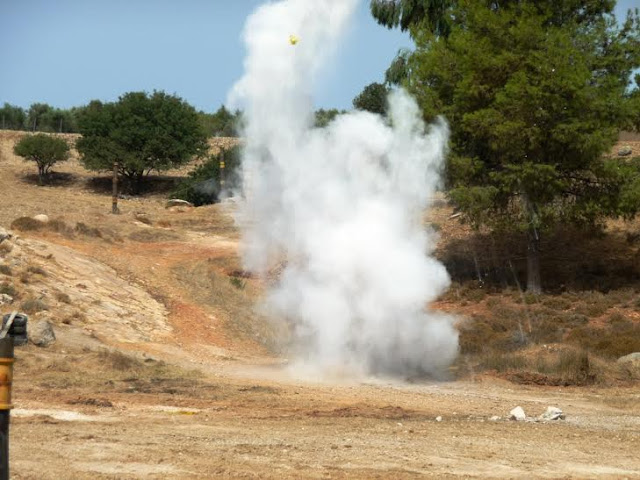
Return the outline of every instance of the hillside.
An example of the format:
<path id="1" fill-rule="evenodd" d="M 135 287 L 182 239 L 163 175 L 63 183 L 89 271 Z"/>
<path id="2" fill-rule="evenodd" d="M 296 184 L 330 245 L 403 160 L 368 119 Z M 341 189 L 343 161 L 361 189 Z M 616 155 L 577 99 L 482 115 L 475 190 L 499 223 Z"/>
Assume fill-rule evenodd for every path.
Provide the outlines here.
<path id="1" fill-rule="evenodd" d="M 424 222 L 440 236 L 437 253 L 452 274 L 453 286 L 435 305 L 458 316 L 462 352 L 446 382 L 368 378 L 310 379 L 288 369 L 281 325 L 268 322 L 254 306 L 264 292 L 263 281 L 242 270 L 233 202 L 195 208 L 164 208 L 169 190 L 192 166 L 154 177 L 145 195 L 120 199 L 121 215 L 110 215 L 109 177 L 85 171 L 75 158 L 56 167 L 52 183 L 37 187 L 34 167 L 11 153 L 20 133 L 0 131 L 0 225 L 14 235 L 0 244 L 0 289 L 14 301 L 1 305 L 3 314 L 15 309 L 28 312 L 33 323 L 47 319 L 53 326 L 58 341 L 45 349 L 31 344 L 17 349 L 11 453 L 12 479 L 266 478 L 416 478 L 421 476 L 492 478 L 632 478 L 640 475 L 640 404 L 638 367 L 615 362 L 618 357 L 640 349 L 640 222 L 611 221 L 601 232 L 558 231 L 545 239 L 543 271 L 549 292 L 540 298 L 529 297 L 518 288 L 525 267 L 519 239 L 492 236 L 463 225 L 443 198 L 436 199 Z M 533 418 L 552 405 L 563 409 L 567 420 L 551 422 L 508 422 L 509 411 L 518 404 Z M 48 223 L 33 222 L 32 216 L 46 214 Z M 637 149 L 640 143 L 625 139 L 620 143 Z"/>

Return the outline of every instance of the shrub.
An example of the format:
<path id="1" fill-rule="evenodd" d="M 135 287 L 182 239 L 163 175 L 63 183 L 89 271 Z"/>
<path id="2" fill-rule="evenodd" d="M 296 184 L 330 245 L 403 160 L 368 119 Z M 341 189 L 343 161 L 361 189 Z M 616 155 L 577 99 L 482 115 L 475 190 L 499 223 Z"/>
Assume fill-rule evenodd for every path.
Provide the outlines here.
<path id="1" fill-rule="evenodd" d="M 38 169 L 38 174 L 39 184 L 42 185 L 52 166 L 56 163 L 65 160 L 69 158 L 69 147 L 66 141 L 63 139 L 40 133 L 35 135 L 26 135 L 15 145 L 14 150 L 15 154 L 24 158 L 27 160 L 36 162 Z"/>
<path id="2" fill-rule="evenodd" d="M 0 273 L 7 276 L 11 276 L 12 275 L 12 271 L 10 267 L 7 265 L 2 264 L 1 266 L 0 264 Z"/>
<path id="3" fill-rule="evenodd" d="M 57 300 L 63 303 L 70 304 L 72 303 L 69 295 L 63 292 L 58 292 L 55 294 L 56 300 Z"/>
<path id="4" fill-rule="evenodd" d="M 240 147 L 237 146 L 230 149 L 208 157 L 208 160 L 191 172 L 187 178 L 181 182 L 172 194 L 173 198 L 179 198 L 188 201 L 197 206 L 212 204 L 218 202 L 222 193 L 221 180 L 224 180 L 224 189 L 237 189 L 241 187 L 241 174 L 240 170 L 241 154 Z M 225 166 L 224 170 L 220 170 L 220 162 L 224 159 Z M 224 179 L 220 177 L 224 174 Z"/>
<path id="5" fill-rule="evenodd" d="M 20 217 L 16 219 L 11 223 L 11 228 L 16 230 L 23 231 L 34 231 L 41 230 L 45 224 L 34 219 L 30 217 Z"/>
<path id="6" fill-rule="evenodd" d="M 49 307 L 42 299 L 32 298 L 27 298 L 21 305 L 21 310 L 28 314 L 34 314 L 41 311 L 50 309 Z"/>
<path id="7" fill-rule="evenodd" d="M 85 224 L 81 222 L 76 223 L 75 231 L 76 233 L 87 236 L 101 238 L 102 234 L 98 228 L 90 227 Z"/>
<path id="8" fill-rule="evenodd" d="M 5 282 L 5 283 L 0 284 L 0 294 L 4 294 L 8 295 L 12 297 L 16 297 L 18 293 L 14 286 L 11 284 Z"/>

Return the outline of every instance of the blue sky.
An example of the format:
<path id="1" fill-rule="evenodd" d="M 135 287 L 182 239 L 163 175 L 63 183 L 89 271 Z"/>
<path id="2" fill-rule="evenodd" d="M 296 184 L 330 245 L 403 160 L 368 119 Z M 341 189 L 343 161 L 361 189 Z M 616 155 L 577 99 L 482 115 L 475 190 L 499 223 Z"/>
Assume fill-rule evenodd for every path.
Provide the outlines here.
<path id="1" fill-rule="evenodd" d="M 25 107 L 38 100 L 63 108 L 87 103 L 90 99 L 113 100 L 126 91 L 156 89 L 178 94 L 199 109 L 212 112 L 225 102 L 228 91 L 241 74 L 244 51 L 240 36 L 246 18 L 262 0 L 0 0 L 0 103 L 7 102 Z M 350 108 L 352 99 L 369 83 L 383 80 L 384 71 L 400 47 L 412 46 L 408 35 L 386 29 L 376 24 L 370 16 L 367 1 L 362 0 L 357 16 L 337 57 L 320 84 L 316 99 L 317 107 Z"/>
<path id="2" fill-rule="evenodd" d="M 115 100 L 122 93 L 135 90 L 162 90 L 179 95 L 199 109 L 213 112 L 224 102 L 231 86 L 241 76 L 244 51 L 240 37 L 245 18 L 263 0 L 0 0 L 0 104 L 6 102 L 25 107 L 36 101 L 64 108 L 86 104 L 90 99 Z M 382 80 L 384 71 L 399 48 L 412 46 L 408 35 L 380 27 L 370 17 L 367 0 L 361 0 L 361 6 L 339 54 L 320 84 L 316 96 L 316 107 L 350 108 L 352 99 L 369 83 Z M 637 5 L 637 0 L 618 1 L 617 15 Z"/>

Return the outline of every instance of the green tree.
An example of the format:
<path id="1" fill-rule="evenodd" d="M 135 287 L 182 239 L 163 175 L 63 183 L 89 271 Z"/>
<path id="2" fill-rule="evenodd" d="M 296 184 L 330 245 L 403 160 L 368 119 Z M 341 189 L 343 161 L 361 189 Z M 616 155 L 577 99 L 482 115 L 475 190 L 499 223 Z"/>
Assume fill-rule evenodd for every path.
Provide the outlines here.
<path id="1" fill-rule="evenodd" d="M 241 149 L 238 145 L 229 149 L 220 151 L 216 154 L 210 155 L 206 161 L 191 172 L 188 177 L 181 182 L 173 193 L 171 197 L 182 199 L 190 202 L 196 206 L 217 203 L 225 192 L 231 192 L 241 189 L 242 185 L 241 176 Z M 225 168 L 220 168 L 223 161 Z"/>
<path id="2" fill-rule="evenodd" d="M 241 112 L 238 110 L 233 113 L 228 110 L 223 104 L 215 113 L 211 114 L 200 112 L 199 111 L 200 121 L 205 131 L 209 136 L 220 137 L 237 137 L 241 119 Z"/>
<path id="3" fill-rule="evenodd" d="M 39 184 L 43 186 L 45 179 L 49 173 L 52 166 L 56 163 L 68 159 L 69 155 L 69 147 L 67 143 L 64 139 L 55 137 L 41 133 L 33 135 L 26 135 L 15 145 L 14 150 L 15 154 L 22 157 L 26 160 L 36 162 L 38 169 L 38 174 Z"/>
<path id="4" fill-rule="evenodd" d="M 317 109 L 314 114 L 314 126 L 317 128 L 321 128 L 325 127 L 339 115 L 346 112 L 344 110 L 340 111 L 336 109 Z"/>
<path id="5" fill-rule="evenodd" d="M 403 31 L 409 30 L 413 26 L 422 24 L 427 26 L 432 33 L 439 35 L 447 35 L 450 30 L 450 9 L 454 2 L 450 0 L 371 0 L 370 4 L 370 8 L 372 15 L 378 23 L 389 28 L 399 28 Z"/>
<path id="6" fill-rule="evenodd" d="M 544 231 L 559 223 L 595 224 L 608 216 L 633 216 L 639 209 L 640 188 L 637 164 L 602 159 L 616 141 L 619 128 L 627 122 L 629 111 L 625 93 L 631 71 L 640 64 L 640 24 L 637 14 L 629 16 L 620 28 L 609 13 L 614 3 L 606 1 L 568 2 L 499 2 L 461 0 L 456 2 L 448 37 L 437 36 L 428 28 L 417 29 L 414 36 L 417 48 L 410 58 L 411 74 L 406 83 L 421 105 L 428 120 L 443 113 L 451 124 L 451 150 L 446 171 L 450 196 L 473 224 L 508 230 L 519 230 L 527 233 L 528 269 L 527 289 L 535 294 L 541 292 L 539 239 Z"/>
<path id="7" fill-rule="evenodd" d="M 389 93 L 389 89 L 385 85 L 375 82 L 366 86 L 360 94 L 354 98 L 353 103 L 354 108 L 382 115 L 385 115 L 387 111 L 387 97 Z"/>
<path id="8" fill-rule="evenodd" d="M 45 103 L 33 103 L 30 107 L 27 113 L 26 129 L 32 131 L 53 131 L 48 126 L 47 117 L 52 114 L 54 108 Z"/>
<path id="9" fill-rule="evenodd" d="M 78 116 L 79 130 L 82 136 L 76 143 L 76 147 L 81 156 L 81 160 L 85 167 L 91 170 L 109 171 L 113 169 L 114 163 L 118 164 L 119 173 L 127 179 L 130 190 L 135 193 L 140 193 L 142 179 L 152 171 L 162 171 L 182 165 L 195 157 L 203 156 L 207 149 L 207 137 L 201 126 L 196 110 L 180 98 L 163 92 L 155 92 L 150 95 L 144 92 L 131 92 L 123 95 L 115 103 L 103 103 L 99 101 L 92 101 Z"/>
<path id="10" fill-rule="evenodd" d="M 0 129 L 20 130 L 24 128 L 26 117 L 25 111 L 20 107 L 11 105 L 5 102 L 3 106 L 0 110 Z"/>

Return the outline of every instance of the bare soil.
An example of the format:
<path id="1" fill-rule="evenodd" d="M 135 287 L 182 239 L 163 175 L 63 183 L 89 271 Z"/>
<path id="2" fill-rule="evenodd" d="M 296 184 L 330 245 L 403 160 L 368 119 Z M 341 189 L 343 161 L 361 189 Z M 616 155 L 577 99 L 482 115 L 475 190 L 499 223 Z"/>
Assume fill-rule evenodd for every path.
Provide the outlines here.
<path id="1" fill-rule="evenodd" d="M 286 355 L 277 353 L 277 333 L 252 308 L 264 289 L 261 281 L 243 273 L 238 258 L 239 236 L 233 222 L 233 204 L 174 210 L 164 208 L 166 195 L 158 193 L 121 200 L 122 215 L 111 215 L 109 194 L 94 188 L 96 175 L 83 170 L 75 159 L 56 167 L 59 182 L 39 188 L 30 176 L 34 167 L 10 153 L 16 134 L 0 132 L 0 226 L 9 229 L 15 218 L 43 213 L 59 221 L 55 227 L 19 232 L 0 249 L 0 264 L 10 267 L 10 274 L 0 273 L 0 282 L 16 289 L 14 304 L 0 306 L 2 314 L 20 307 L 26 299 L 40 299 L 48 308 L 30 314 L 30 320 L 47 319 L 54 325 L 58 341 L 47 349 L 30 345 L 16 350 L 10 458 L 13 479 L 29 479 L 382 478 L 640 478 L 640 387 L 626 382 L 612 386 L 564 387 L 516 385 L 490 374 L 470 373 L 458 381 L 412 383 L 380 378 L 355 378 L 342 371 L 321 379 L 301 375 L 289 367 Z M 507 419 L 509 411 L 519 404 L 533 418 L 553 404 L 566 413 L 566 420 L 514 422 Z M 444 209 L 434 215 L 444 223 L 451 212 Z M 456 310 L 455 301 L 447 301 L 446 309 Z M 473 307 L 456 305 L 463 313 Z"/>

